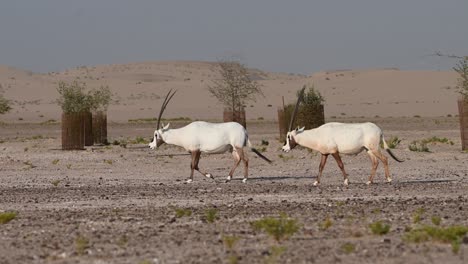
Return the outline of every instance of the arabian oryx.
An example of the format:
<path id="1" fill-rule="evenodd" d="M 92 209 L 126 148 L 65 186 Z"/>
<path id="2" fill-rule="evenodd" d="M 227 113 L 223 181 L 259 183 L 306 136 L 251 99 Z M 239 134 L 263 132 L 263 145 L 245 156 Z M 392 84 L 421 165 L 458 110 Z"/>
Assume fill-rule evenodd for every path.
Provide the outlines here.
<path id="1" fill-rule="evenodd" d="M 333 156 L 342 172 L 344 179 L 344 184 L 348 186 L 348 176 L 344 169 L 340 154 L 357 154 L 364 150 L 367 152 L 372 162 L 372 169 L 367 184 L 371 184 L 375 175 L 379 160 L 384 164 L 387 183 L 392 181 L 390 175 L 387 157 L 380 152 L 380 142 L 383 142 L 383 146 L 392 158 L 399 162 L 403 161 L 398 159 L 390 150 L 385 140 L 381 129 L 376 125 L 372 123 L 357 123 L 353 124 L 339 123 L 334 122 L 325 124 L 315 129 L 306 130 L 297 128 L 291 132 L 295 117 L 296 117 L 299 104 L 304 91 L 302 89 L 295 107 L 286 138 L 286 142 L 282 149 L 283 151 L 288 152 L 298 145 L 321 152 L 321 161 L 319 167 L 319 173 L 313 186 L 319 185 L 323 170 L 329 155 Z"/>
<path id="2" fill-rule="evenodd" d="M 152 149 L 156 148 L 165 143 L 179 146 L 184 148 L 190 153 L 192 157 L 190 178 L 186 181 L 189 183 L 193 181 L 194 170 L 196 170 L 205 176 L 214 179 L 210 173 L 200 171 L 198 165 L 202 153 L 213 154 L 224 153 L 229 150 L 234 157 L 235 163 L 228 176 L 226 182 L 229 182 L 232 178 L 235 170 L 242 160 L 245 166 L 243 183 L 246 183 L 248 176 L 248 158 L 242 149 L 247 146 L 256 154 L 267 162 L 272 163 L 269 159 L 264 156 L 251 146 L 246 129 L 236 122 L 218 123 L 211 123 L 199 121 L 193 122 L 184 127 L 176 129 L 170 129 L 168 125 L 160 127 L 160 121 L 163 113 L 167 105 L 176 92 L 171 93 L 172 89 L 167 95 L 162 105 L 157 122 L 157 130 L 155 130 L 153 139 L 149 146 Z"/>

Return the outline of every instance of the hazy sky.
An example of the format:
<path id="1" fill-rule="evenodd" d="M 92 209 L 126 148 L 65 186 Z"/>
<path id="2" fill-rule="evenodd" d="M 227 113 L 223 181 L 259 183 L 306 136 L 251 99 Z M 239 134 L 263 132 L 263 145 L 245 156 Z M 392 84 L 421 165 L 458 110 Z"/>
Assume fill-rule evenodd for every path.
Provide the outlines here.
<path id="1" fill-rule="evenodd" d="M 145 0 L 0 0 L 0 63 L 38 72 L 58 71 L 75 66 L 159 60 L 197 60 L 212 61 L 233 56 L 249 66 L 265 70 L 308 74 L 319 70 L 379 67 L 398 67 L 402 69 L 450 69 L 457 60 L 427 56 L 437 51 L 449 54 L 468 55 L 468 0 L 240 0 Z"/>

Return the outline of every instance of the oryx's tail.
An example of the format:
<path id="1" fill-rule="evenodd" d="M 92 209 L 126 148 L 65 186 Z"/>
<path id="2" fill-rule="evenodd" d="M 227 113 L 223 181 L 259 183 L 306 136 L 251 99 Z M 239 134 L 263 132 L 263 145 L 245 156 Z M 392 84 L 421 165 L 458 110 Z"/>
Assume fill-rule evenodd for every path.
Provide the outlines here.
<path id="1" fill-rule="evenodd" d="M 264 160 L 269 163 L 272 163 L 272 161 L 259 152 L 257 149 L 253 148 L 251 143 L 249 139 L 248 138 L 247 136 L 247 147 L 249 147 L 251 151 L 255 153 L 258 156 Z"/>
<path id="2" fill-rule="evenodd" d="M 384 148 L 393 159 L 399 162 L 403 162 L 403 160 L 401 160 L 395 156 L 391 150 L 390 149 L 386 142 L 384 137 L 382 133 L 381 139 L 383 142 L 383 144 Z"/>

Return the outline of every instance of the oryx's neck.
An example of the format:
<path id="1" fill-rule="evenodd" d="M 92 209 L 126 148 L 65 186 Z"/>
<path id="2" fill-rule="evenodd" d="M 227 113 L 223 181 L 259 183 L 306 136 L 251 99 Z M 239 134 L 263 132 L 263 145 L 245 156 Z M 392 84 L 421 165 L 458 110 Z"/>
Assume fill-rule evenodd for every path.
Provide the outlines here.
<path id="1" fill-rule="evenodd" d="M 297 144 L 301 145 L 301 146 L 313 149 L 317 149 L 319 138 L 317 135 L 317 130 L 315 129 L 309 129 L 311 130 L 306 130 L 294 136 L 294 138 Z"/>
<path id="2" fill-rule="evenodd" d="M 182 146 L 182 139 L 181 130 L 179 129 L 169 129 L 162 134 L 162 138 L 166 144 L 176 145 L 178 146 Z"/>

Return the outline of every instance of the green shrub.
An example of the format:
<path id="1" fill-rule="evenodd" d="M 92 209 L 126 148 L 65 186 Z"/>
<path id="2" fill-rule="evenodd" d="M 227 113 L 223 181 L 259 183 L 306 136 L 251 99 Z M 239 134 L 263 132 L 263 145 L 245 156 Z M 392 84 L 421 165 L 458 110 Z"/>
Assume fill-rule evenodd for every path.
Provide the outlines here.
<path id="1" fill-rule="evenodd" d="M 330 228 L 333 224 L 332 218 L 328 217 L 326 219 L 319 224 L 319 229 L 322 230 L 326 230 Z"/>
<path id="2" fill-rule="evenodd" d="M 279 242 L 287 239 L 293 235 L 299 230 L 300 226 L 295 219 L 290 219 L 287 215 L 282 213 L 279 218 L 269 217 L 264 218 L 260 220 L 253 221 L 251 225 L 256 230 L 263 231 L 272 237 L 275 241 Z"/>
<path id="3" fill-rule="evenodd" d="M 16 218 L 17 214 L 16 212 L 3 212 L 5 213 L 0 213 L 0 224 L 5 224 Z"/>
<path id="4" fill-rule="evenodd" d="M 215 208 L 210 208 L 205 211 L 205 220 L 209 223 L 214 223 L 218 218 L 217 213 L 218 215 L 218 210 Z"/>
<path id="5" fill-rule="evenodd" d="M 347 243 L 342 244 L 341 248 L 343 252 L 345 252 L 347 254 L 353 253 L 355 250 L 355 245 L 349 242 L 345 242 Z"/>
<path id="6" fill-rule="evenodd" d="M 0 94 L 0 114 L 2 114 L 6 113 L 12 109 L 10 105 L 11 105 L 11 102 L 3 97 L 4 96 Z"/>
<path id="7" fill-rule="evenodd" d="M 421 141 L 412 141 L 408 147 L 410 151 L 421 152 L 429 152 L 429 148 L 428 148 L 426 143 Z"/>
<path id="8" fill-rule="evenodd" d="M 177 208 L 175 209 L 176 217 L 176 218 L 180 218 L 185 216 L 189 217 L 193 214 L 192 213 L 191 209 Z"/>
<path id="9" fill-rule="evenodd" d="M 458 253 L 460 245 L 462 239 L 468 232 L 468 226 L 451 226 L 444 228 L 436 226 L 425 226 L 410 230 L 404 236 L 404 240 L 408 242 L 419 243 L 429 241 L 436 241 L 444 243 L 450 243 L 452 246 L 452 250 L 454 253 Z"/>
<path id="10" fill-rule="evenodd" d="M 371 230 L 372 233 L 376 235 L 382 235 L 387 234 L 390 230 L 390 226 L 389 224 L 385 224 L 381 221 L 377 221 L 375 222 L 370 224 L 369 226 Z"/>

